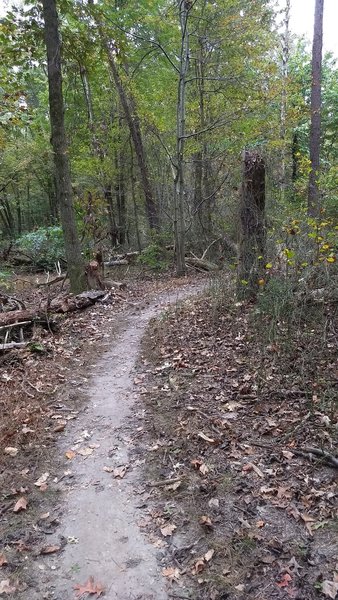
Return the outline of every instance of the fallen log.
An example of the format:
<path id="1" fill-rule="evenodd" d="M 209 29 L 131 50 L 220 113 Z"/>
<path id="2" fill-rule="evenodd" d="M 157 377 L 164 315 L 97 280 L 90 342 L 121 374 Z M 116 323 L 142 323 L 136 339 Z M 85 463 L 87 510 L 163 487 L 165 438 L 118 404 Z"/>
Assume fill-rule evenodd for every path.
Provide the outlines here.
<path id="1" fill-rule="evenodd" d="M 36 284 L 38 288 L 39 287 L 50 286 L 59 282 L 64 281 L 67 277 L 68 276 L 66 272 L 65 274 L 58 276 L 50 280 L 44 281 L 46 282 L 41 282 Z"/>
<path id="2" fill-rule="evenodd" d="M 17 323 L 27 321 L 32 322 L 37 321 L 43 317 L 46 321 L 46 316 L 44 315 L 36 309 L 21 309 L 23 310 L 18 310 L 6 312 L 0 312 L 0 326 L 4 328 L 10 325 L 15 326 Z"/>
<path id="3" fill-rule="evenodd" d="M 129 263 L 127 259 L 115 259 L 117 260 L 112 260 L 104 263 L 104 266 L 107 267 L 118 266 L 129 265 Z"/>
<path id="4" fill-rule="evenodd" d="M 4 352 L 4 351 L 13 349 L 18 348 L 22 348 L 26 347 L 29 343 L 30 342 L 10 342 L 8 343 L 0 343 L 0 352 Z"/>
<path id="5" fill-rule="evenodd" d="M 197 268 L 208 272 L 211 271 L 215 271 L 219 270 L 219 266 L 216 264 L 204 259 L 202 259 L 195 257 L 186 257 L 186 263 L 188 266 L 197 267 Z"/>
<path id="6" fill-rule="evenodd" d="M 58 297 L 52 300 L 49 307 L 48 314 L 44 310 L 38 309 L 28 309 L 5 312 L 0 312 L 0 328 L 5 330 L 9 326 L 15 327 L 21 325 L 25 322 L 36 324 L 36 323 L 41 324 L 53 325 L 53 322 L 49 316 L 49 313 L 64 313 L 83 309 L 92 305 L 106 295 L 106 291 L 102 290 L 88 290 L 76 296 L 66 296 Z"/>
<path id="7" fill-rule="evenodd" d="M 76 296 L 64 296 L 60 298 L 56 298 L 51 301 L 50 306 L 50 312 L 60 313 L 73 312 L 71 311 L 80 310 L 89 307 L 102 298 L 106 295 L 106 291 L 102 290 L 89 290 L 82 293 Z"/>

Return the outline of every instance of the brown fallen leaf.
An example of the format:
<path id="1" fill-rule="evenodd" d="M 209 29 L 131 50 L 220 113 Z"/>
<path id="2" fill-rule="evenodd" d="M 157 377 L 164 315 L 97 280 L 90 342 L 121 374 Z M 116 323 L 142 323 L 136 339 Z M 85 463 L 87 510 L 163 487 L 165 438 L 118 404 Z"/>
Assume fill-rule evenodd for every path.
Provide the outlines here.
<path id="1" fill-rule="evenodd" d="M 53 432 L 55 433 L 64 431 L 65 428 L 67 423 L 65 420 L 64 422 L 60 422 L 53 428 Z"/>
<path id="2" fill-rule="evenodd" d="M 91 455 L 93 454 L 93 448 L 88 447 L 86 448 L 82 448 L 77 451 L 77 455 L 78 454 L 86 458 Z"/>
<path id="3" fill-rule="evenodd" d="M 202 463 L 199 468 L 199 471 L 204 475 L 205 475 L 209 472 L 209 468 L 203 463 Z"/>
<path id="4" fill-rule="evenodd" d="M 162 575 L 170 580 L 171 582 L 175 580 L 177 581 L 179 579 L 180 575 L 180 570 L 176 567 L 167 567 L 162 570 Z"/>
<path id="5" fill-rule="evenodd" d="M 322 587 L 321 592 L 326 596 L 334 600 L 337 596 L 338 592 L 338 575 L 337 577 L 337 581 L 324 580 L 322 583 Z"/>
<path id="6" fill-rule="evenodd" d="M 67 459 L 72 460 L 76 455 L 76 454 L 73 450 L 69 450 L 65 452 L 65 455 Z"/>
<path id="7" fill-rule="evenodd" d="M 122 466 L 115 468 L 113 472 L 114 476 L 114 478 L 124 478 L 128 468 L 128 466 Z"/>
<path id="8" fill-rule="evenodd" d="M 18 453 L 19 452 L 18 448 L 14 447 L 7 447 L 4 449 L 4 453 L 12 457 L 15 457 Z"/>
<path id="9" fill-rule="evenodd" d="M 22 510 L 26 510 L 27 506 L 28 503 L 26 498 L 25 497 L 21 497 L 16 503 L 12 511 L 16 513 L 21 511 Z"/>
<path id="10" fill-rule="evenodd" d="M 281 588 L 287 587 L 290 583 L 292 581 L 292 577 L 287 573 L 285 573 L 280 581 L 281 582 L 277 582 L 277 586 Z"/>
<path id="11" fill-rule="evenodd" d="M 8 564 L 8 562 L 4 554 L 5 553 L 0 553 L 0 567 L 4 566 Z"/>
<path id="12" fill-rule="evenodd" d="M 261 528 L 264 527 L 265 523 L 264 521 L 260 520 L 256 522 L 256 526 L 257 528 Z"/>
<path id="13" fill-rule="evenodd" d="M 42 555 L 46 555 L 58 552 L 61 548 L 60 546 L 54 545 L 50 545 L 52 546 L 48 546 L 41 548 L 40 553 Z"/>
<path id="14" fill-rule="evenodd" d="M 168 524 L 160 529 L 161 532 L 164 537 L 166 537 L 171 536 L 173 532 L 177 529 L 176 525 L 172 524 Z"/>
<path id="15" fill-rule="evenodd" d="M 305 523 L 315 522 L 315 518 L 305 513 L 300 513 L 300 515 L 302 519 Z"/>
<path id="16" fill-rule="evenodd" d="M 213 529 L 213 525 L 211 519 L 207 515 L 203 515 L 200 519 L 200 524 L 206 527 L 206 528 Z"/>
<path id="17" fill-rule="evenodd" d="M 289 460 L 293 458 L 294 457 L 294 453 L 291 453 L 293 452 L 283 450 L 282 452 L 283 456 Z"/>
<path id="18" fill-rule="evenodd" d="M 194 564 L 191 571 L 193 575 L 196 575 L 200 573 L 204 570 L 206 565 L 205 563 L 204 556 L 203 558 L 199 558 Z"/>
<path id="19" fill-rule="evenodd" d="M 16 588 L 10 584 L 10 580 L 8 579 L 6 580 L 4 580 L 0 581 L 0 595 L 5 594 L 10 594 L 15 592 L 16 590 Z"/>
<path id="20" fill-rule="evenodd" d="M 40 487 L 44 484 L 45 484 L 48 479 L 49 475 L 49 473 L 47 472 L 45 473 L 43 473 L 34 484 L 35 486 Z"/>
<path id="21" fill-rule="evenodd" d="M 76 597 L 79 598 L 85 594 L 96 595 L 97 597 L 101 596 L 104 592 L 105 591 L 104 587 L 100 584 L 95 584 L 94 577 L 90 576 L 85 584 L 82 585 L 80 584 L 75 585 L 73 589 L 77 591 Z"/>
<path id="22" fill-rule="evenodd" d="M 181 486 L 182 482 L 182 480 L 181 482 L 180 480 L 172 484 L 167 486 L 166 489 L 169 490 L 175 491 Z"/>
<path id="23" fill-rule="evenodd" d="M 204 560 L 207 562 L 209 562 L 212 558 L 215 552 L 215 550 L 214 549 L 210 549 L 204 556 Z"/>

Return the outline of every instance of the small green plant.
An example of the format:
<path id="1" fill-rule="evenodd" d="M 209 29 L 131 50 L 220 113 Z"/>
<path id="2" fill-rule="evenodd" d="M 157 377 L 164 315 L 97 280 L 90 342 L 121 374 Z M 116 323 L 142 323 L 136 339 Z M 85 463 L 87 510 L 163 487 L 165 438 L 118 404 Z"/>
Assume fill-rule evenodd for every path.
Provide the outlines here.
<path id="1" fill-rule="evenodd" d="M 54 227 L 39 228 L 32 232 L 25 234 L 18 239 L 16 243 L 18 248 L 30 256 L 34 265 L 41 268 L 50 269 L 55 268 L 55 264 L 64 258 L 64 246 L 63 235 L 61 227 L 53 226 Z"/>
<path id="2" fill-rule="evenodd" d="M 169 253 L 166 248 L 166 240 L 164 236 L 157 234 L 153 234 L 151 243 L 142 251 L 142 253 L 139 257 L 139 263 L 155 271 L 162 271 L 168 268 L 169 262 Z"/>
<path id="3" fill-rule="evenodd" d="M 10 277 L 11 279 L 12 274 L 10 271 L 6 270 L 1 270 L 0 273 L 0 288 L 7 289 L 10 287 L 9 283 Z"/>

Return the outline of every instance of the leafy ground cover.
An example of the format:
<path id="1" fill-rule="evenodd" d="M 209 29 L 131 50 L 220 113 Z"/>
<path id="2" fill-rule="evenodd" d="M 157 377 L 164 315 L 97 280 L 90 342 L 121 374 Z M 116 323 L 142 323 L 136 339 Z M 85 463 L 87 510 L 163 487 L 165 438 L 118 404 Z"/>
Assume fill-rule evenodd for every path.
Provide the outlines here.
<path id="1" fill-rule="evenodd" d="M 85 407 L 86 394 L 89 378 L 94 374 L 97 358 L 112 345 L 118 329 L 117 314 L 137 313 L 159 294 L 164 294 L 189 283 L 189 278 L 175 278 L 163 276 L 141 282 L 137 280 L 127 282 L 126 287 L 115 296 L 110 296 L 108 303 L 98 303 L 87 309 L 57 316 L 57 327 L 53 332 L 46 327 L 37 326 L 32 329 L 31 346 L 0 353 L 0 514 L 1 518 L 0 535 L 0 595 L 10 596 L 20 591 L 25 593 L 25 587 L 30 585 L 30 561 L 40 556 L 62 552 L 63 544 L 62 537 L 57 545 L 48 543 L 48 536 L 57 531 L 62 517 L 61 501 L 62 489 L 62 478 L 68 482 L 64 475 L 66 456 L 58 456 L 58 438 Z M 15 292 L 16 296 L 27 308 L 46 305 L 46 290 L 30 284 L 22 293 Z M 53 295 L 58 296 L 61 290 L 54 286 Z M 50 474 L 59 472 L 61 476 L 56 478 Z M 13 292 L 6 289 L 8 295 Z"/>
<path id="2" fill-rule="evenodd" d="M 292 329 L 279 323 L 279 336 L 272 336 L 271 321 L 254 306 L 233 302 L 232 290 L 213 287 L 201 299 L 190 301 L 153 322 L 144 341 L 140 373 L 135 381 L 145 404 L 142 431 L 150 505 L 141 524 L 154 544 L 162 551 L 163 575 L 174 584 L 172 597 L 209 600 L 224 599 L 249 600 L 337 598 L 338 592 L 338 564 L 336 496 L 337 457 L 336 450 L 337 417 L 335 402 L 338 381 L 337 358 L 337 306 L 328 304 L 321 308 L 323 319 L 315 318 L 306 310 Z"/>

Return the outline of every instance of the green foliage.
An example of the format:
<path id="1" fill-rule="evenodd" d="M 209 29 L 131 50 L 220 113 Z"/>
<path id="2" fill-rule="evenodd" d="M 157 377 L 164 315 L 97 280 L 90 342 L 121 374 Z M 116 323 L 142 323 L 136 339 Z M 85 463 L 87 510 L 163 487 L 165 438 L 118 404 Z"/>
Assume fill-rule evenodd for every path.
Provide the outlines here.
<path id="1" fill-rule="evenodd" d="M 169 253 L 166 248 L 167 241 L 165 235 L 153 234 L 152 238 L 152 242 L 144 249 L 138 259 L 140 264 L 151 269 L 155 271 L 162 271 L 168 268 L 170 258 Z"/>
<path id="2" fill-rule="evenodd" d="M 51 269 L 55 268 L 55 264 L 59 261 L 64 259 L 64 247 L 63 236 L 61 227 L 53 226 L 54 227 L 40 228 L 35 230 L 20 237 L 16 243 L 19 249 L 28 254 L 31 258 L 34 265 L 41 268 Z"/>
<path id="3" fill-rule="evenodd" d="M 9 282 L 13 274 L 12 272 L 6 269 L 1 269 L 0 272 L 0 288 L 7 289 L 10 287 Z"/>
<path id="4" fill-rule="evenodd" d="M 338 272 L 337 263 L 338 241 L 338 228 L 332 219 L 325 218 L 324 213 L 322 220 L 308 219 L 290 219 L 281 228 L 285 239 L 273 240 L 274 255 L 265 265 L 265 276 L 259 281 L 260 287 L 257 305 L 257 313 L 263 320 L 262 328 L 267 333 L 270 340 L 278 338 L 282 334 L 296 330 L 305 322 L 313 322 L 317 326 L 323 306 L 328 302 L 336 302 L 338 298 Z"/>

